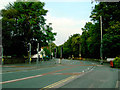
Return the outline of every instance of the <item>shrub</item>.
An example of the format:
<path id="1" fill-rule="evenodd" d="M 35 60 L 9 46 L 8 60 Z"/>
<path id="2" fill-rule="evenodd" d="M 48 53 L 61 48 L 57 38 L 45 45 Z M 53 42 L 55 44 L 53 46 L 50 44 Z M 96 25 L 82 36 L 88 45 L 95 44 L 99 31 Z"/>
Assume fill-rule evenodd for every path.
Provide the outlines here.
<path id="1" fill-rule="evenodd" d="M 116 57 L 113 61 L 114 65 L 114 67 L 119 68 L 120 68 L 120 57 Z"/>
<path id="2" fill-rule="evenodd" d="M 43 57 L 44 61 L 48 61 L 50 58 L 51 57 Z"/>

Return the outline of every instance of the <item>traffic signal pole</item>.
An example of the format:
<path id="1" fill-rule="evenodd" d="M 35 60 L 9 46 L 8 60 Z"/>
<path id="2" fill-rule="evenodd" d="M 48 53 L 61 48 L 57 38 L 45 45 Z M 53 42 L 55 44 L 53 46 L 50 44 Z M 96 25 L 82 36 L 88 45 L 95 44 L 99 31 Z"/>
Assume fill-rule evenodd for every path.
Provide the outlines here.
<path id="1" fill-rule="evenodd" d="M 2 66 L 4 63 L 3 52 L 3 46 L 1 47 L 2 49 Z"/>
<path id="2" fill-rule="evenodd" d="M 102 40 L 102 16 L 100 16 L 100 20 L 101 30 L 101 42 L 100 53 L 100 57 L 101 59 L 100 64 L 103 64 L 103 56 L 102 51 L 103 47 Z"/>
<path id="3" fill-rule="evenodd" d="M 31 64 L 31 43 L 29 43 L 29 64 Z"/>
<path id="4" fill-rule="evenodd" d="M 38 42 L 37 49 L 37 59 L 36 64 L 38 64 L 39 58 L 39 44 Z"/>

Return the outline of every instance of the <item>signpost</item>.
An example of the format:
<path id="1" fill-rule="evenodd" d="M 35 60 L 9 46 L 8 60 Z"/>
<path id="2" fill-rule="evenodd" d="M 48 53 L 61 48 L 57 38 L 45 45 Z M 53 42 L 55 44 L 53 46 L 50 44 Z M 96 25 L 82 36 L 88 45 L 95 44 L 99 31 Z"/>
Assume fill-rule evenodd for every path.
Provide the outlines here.
<path id="1" fill-rule="evenodd" d="M 55 48 L 55 58 L 57 58 L 57 48 Z"/>
<path id="2" fill-rule="evenodd" d="M 38 64 L 39 58 L 39 44 L 38 42 L 37 49 L 37 59 L 36 64 Z"/>
<path id="3" fill-rule="evenodd" d="M 2 49 L 2 66 L 4 63 L 3 52 L 3 47 L 1 47 Z M 2 45 L 1 44 L 1 46 L 2 46 Z"/>

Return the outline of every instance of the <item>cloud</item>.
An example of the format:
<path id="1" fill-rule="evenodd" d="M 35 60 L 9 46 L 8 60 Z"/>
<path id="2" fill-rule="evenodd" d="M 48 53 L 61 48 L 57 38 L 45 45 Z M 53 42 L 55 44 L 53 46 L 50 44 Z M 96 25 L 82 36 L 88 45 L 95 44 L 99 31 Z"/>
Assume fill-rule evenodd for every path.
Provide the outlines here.
<path id="1" fill-rule="evenodd" d="M 0 10 L 5 8 L 5 6 L 6 6 L 10 3 L 12 3 L 16 1 L 17 0 L 1 0 L 0 3 Z"/>
<path id="2" fill-rule="evenodd" d="M 88 20 L 77 20 L 72 18 L 62 17 L 54 17 L 52 16 L 48 13 L 46 17 L 45 18 L 47 19 L 47 23 L 52 23 L 53 31 L 53 32 L 57 32 L 57 36 L 55 37 L 56 39 L 55 43 L 58 45 L 60 45 L 64 43 L 64 42 L 68 40 L 69 36 L 77 33 L 82 34 L 82 32 L 81 28 L 83 28 L 85 24 L 87 21 Z"/>

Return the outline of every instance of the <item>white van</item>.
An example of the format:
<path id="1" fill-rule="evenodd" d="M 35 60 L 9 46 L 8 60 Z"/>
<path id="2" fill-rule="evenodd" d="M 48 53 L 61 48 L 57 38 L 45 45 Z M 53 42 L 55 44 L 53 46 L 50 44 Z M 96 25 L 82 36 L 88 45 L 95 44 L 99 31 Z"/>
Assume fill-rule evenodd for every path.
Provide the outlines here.
<path id="1" fill-rule="evenodd" d="M 115 58 L 107 58 L 107 62 L 113 61 Z"/>

